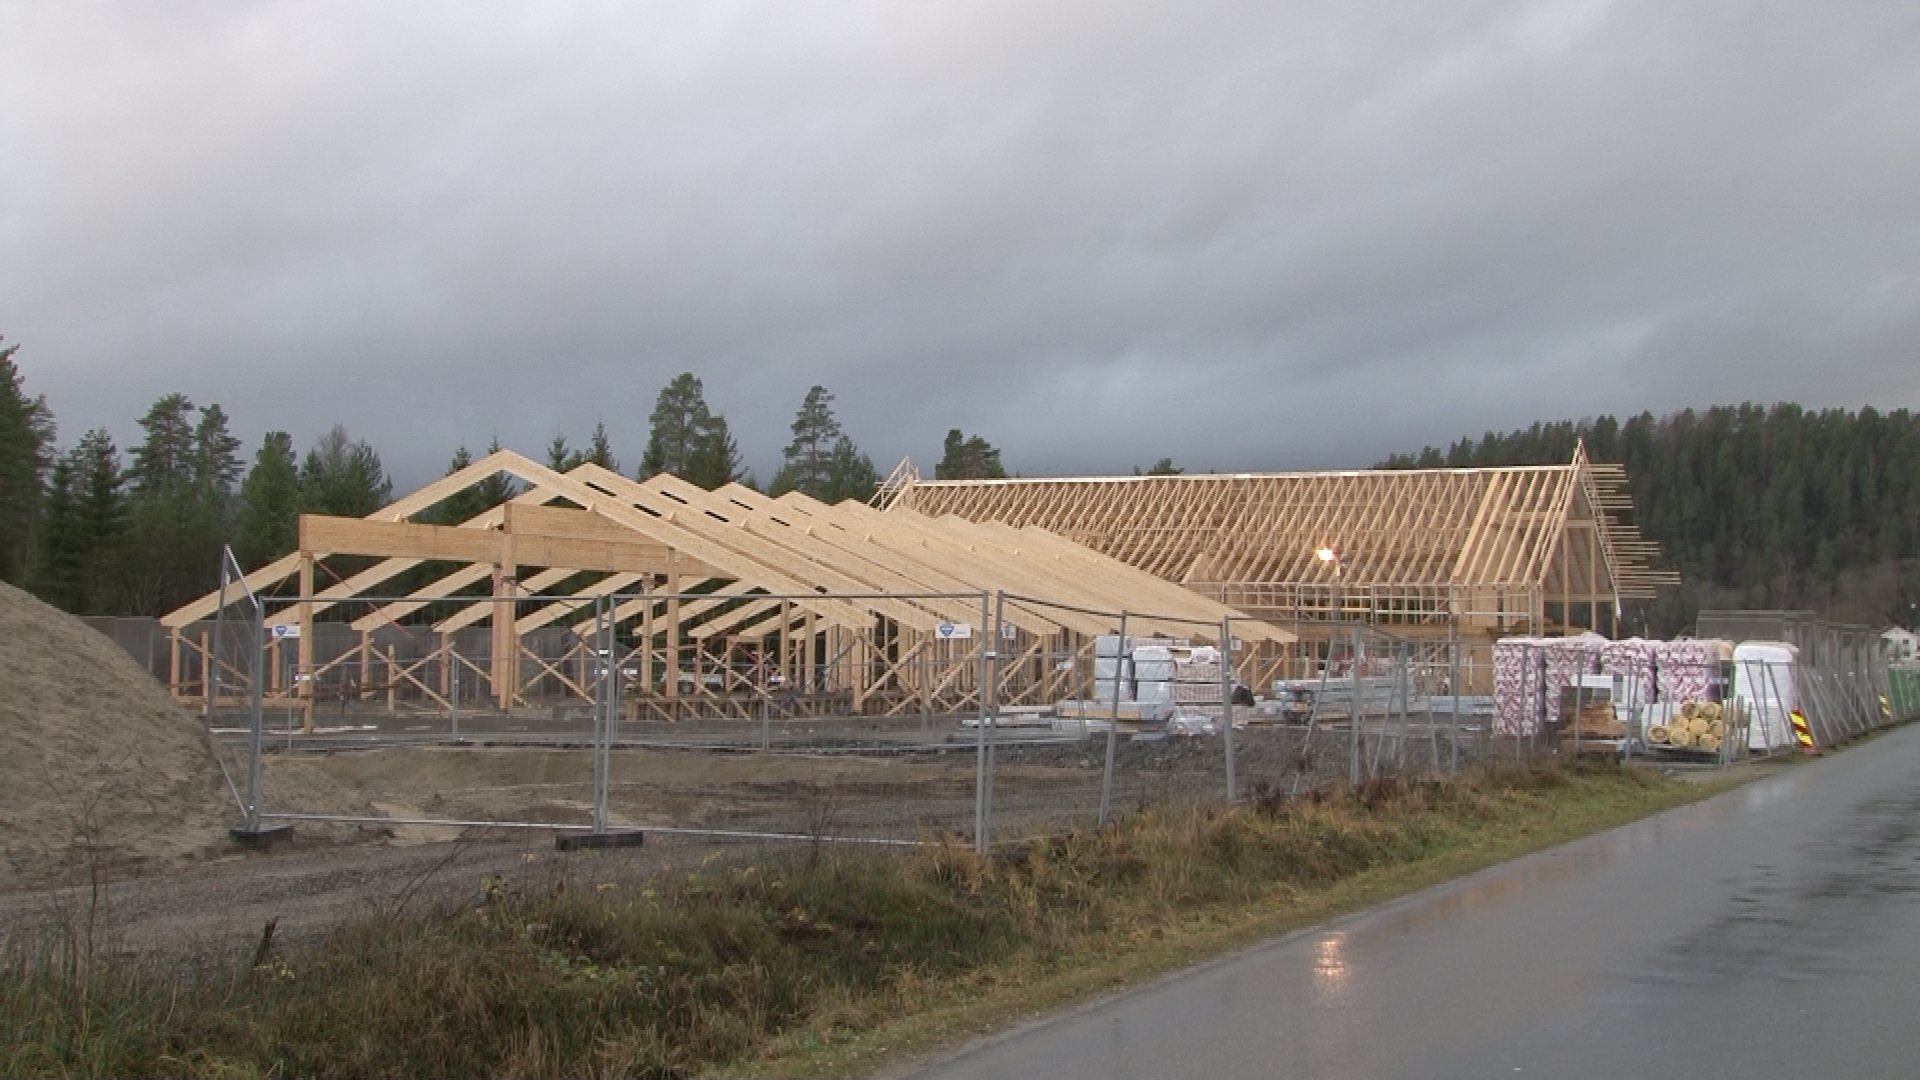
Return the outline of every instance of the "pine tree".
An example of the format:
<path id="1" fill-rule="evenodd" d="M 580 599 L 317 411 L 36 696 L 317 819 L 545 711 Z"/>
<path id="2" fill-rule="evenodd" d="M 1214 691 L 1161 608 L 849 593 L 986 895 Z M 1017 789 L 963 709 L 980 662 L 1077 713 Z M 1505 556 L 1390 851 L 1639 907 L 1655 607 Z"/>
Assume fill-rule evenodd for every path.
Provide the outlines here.
<path id="1" fill-rule="evenodd" d="M 793 438 L 785 450 L 783 468 L 773 484 L 776 490 L 797 490 L 817 498 L 827 489 L 828 466 L 833 447 L 843 432 L 832 411 L 833 395 L 817 383 L 809 389 L 791 427 Z"/>
<path id="2" fill-rule="evenodd" d="M 159 497 L 190 486 L 195 448 L 193 416 L 196 406 L 185 394 L 171 393 L 156 401 L 139 422 L 144 434 L 143 441 L 133 449 L 126 473 L 130 494 L 136 497 Z"/>
<path id="3" fill-rule="evenodd" d="M 827 503 L 837 503 L 844 500 L 852 500 L 863 503 L 871 501 L 880 483 L 881 478 L 871 458 L 857 449 L 849 437 L 842 435 L 835 441 L 829 457 L 827 481 L 823 491 L 816 497 Z"/>
<path id="4" fill-rule="evenodd" d="M 227 431 L 225 414 L 216 404 L 200 410 L 183 394 L 171 393 L 158 400 L 141 420 L 144 438 L 134 450 L 130 467 L 129 544 L 140 556 L 122 562 L 121 601 L 131 614 L 159 614 L 207 590 L 218 577 L 220 547 L 228 532 L 233 495 L 232 484 L 241 467 L 235 453 L 238 443 Z"/>
<path id="5" fill-rule="evenodd" d="M 19 347 L 6 345 L 0 337 L 0 580 L 16 583 L 23 580 L 33 559 L 35 525 L 49 468 L 53 465 L 54 421 L 43 396 L 30 398 L 24 393 L 22 375 L 13 359 Z"/>
<path id="6" fill-rule="evenodd" d="M 235 552 L 244 567 L 253 568 L 294 550 L 297 544 L 297 521 L 300 510 L 300 488 L 298 466 L 291 434 L 275 431 L 265 436 L 241 488 Z"/>
<path id="7" fill-rule="evenodd" d="M 496 470 L 473 487 L 475 501 L 479 508 L 476 513 L 491 509 L 508 501 L 520 494 L 519 484 L 505 473 Z M 502 448 L 496 435 L 489 444 L 488 455 L 498 453 Z"/>
<path id="8" fill-rule="evenodd" d="M 353 440 L 344 425 L 336 424 L 309 452 L 300 470 L 301 504 L 306 512 L 346 517 L 363 517 L 385 506 L 391 497 L 391 483 L 376 451 L 363 440 Z"/>
<path id="9" fill-rule="evenodd" d="M 228 419 L 221 406 L 216 403 L 202 408 L 195 432 L 193 471 L 194 487 L 211 496 L 231 495 L 243 472 L 243 464 L 238 454 L 242 443 L 228 430 Z"/>
<path id="10" fill-rule="evenodd" d="M 556 433 L 551 441 L 547 450 L 546 466 L 557 472 L 565 473 L 577 464 L 576 455 L 570 450 L 564 433 Z"/>
<path id="11" fill-rule="evenodd" d="M 429 522 L 446 525 L 458 525 L 484 512 L 488 507 L 482 505 L 476 491 L 471 486 L 445 498 L 426 512 L 423 519 Z M 473 457 L 463 444 L 457 448 L 444 474 L 450 476 L 473 465 Z"/>
<path id="12" fill-rule="evenodd" d="M 77 614 L 114 613 L 121 605 L 117 568 L 126 544 L 127 510 L 118 450 L 106 430 L 96 429 L 83 436 L 77 445 L 54 464 L 46 525 L 40 532 L 35 574 L 36 592 L 50 603 Z"/>
<path id="13" fill-rule="evenodd" d="M 603 421 L 597 421 L 586 451 L 579 456 L 579 463 L 591 463 L 612 472 L 620 472 L 620 465 L 611 448 L 610 440 Z"/>
<path id="14" fill-rule="evenodd" d="M 649 440 L 638 471 L 639 478 L 643 480 L 663 472 L 689 479 L 706 443 L 710 440 L 714 418 L 705 400 L 702 381 L 688 371 L 675 377 L 661 390 L 650 418 Z"/>
<path id="15" fill-rule="evenodd" d="M 81 537 L 78 502 L 80 493 L 75 454 L 63 454 L 56 459 L 51 469 L 42 511 L 43 515 L 37 538 L 38 546 L 32 578 L 34 592 L 49 604 L 70 612 L 80 610 L 85 598 L 86 551 Z"/>
<path id="16" fill-rule="evenodd" d="M 945 480 L 1005 478 L 1007 474 L 1000 460 L 1000 452 L 979 435 L 968 437 L 958 428 L 949 430 L 943 444 L 943 458 L 936 464 L 935 479 Z M 1166 463 L 1171 466 L 1170 458 Z"/>
<path id="17" fill-rule="evenodd" d="M 694 456 L 688 463 L 683 479 L 707 490 L 715 490 L 742 477 L 742 463 L 737 444 L 731 436 L 724 416 L 714 414 L 707 418 L 698 435 Z"/>

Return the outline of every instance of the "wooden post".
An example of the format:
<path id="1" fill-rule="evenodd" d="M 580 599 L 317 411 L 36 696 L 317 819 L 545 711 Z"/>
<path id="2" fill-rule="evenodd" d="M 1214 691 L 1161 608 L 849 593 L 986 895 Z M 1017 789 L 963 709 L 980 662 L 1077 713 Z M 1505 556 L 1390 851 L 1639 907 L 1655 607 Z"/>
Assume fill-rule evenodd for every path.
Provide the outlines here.
<path id="1" fill-rule="evenodd" d="M 852 684 L 853 696 L 853 710 L 857 714 L 864 709 L 870 672 L 869 649 L 875 631 L 870 629 L 857 635 L 853 642 L 851 658 L 854 667 Z"/>
<path id="2" fill-rule="evenodd" d="M 644 593 L 642 614 L 640 679 L 643 694 L 651 694 L 653 689 L 653 663 L 654 609 L 653 594 L 657 587 L 657 583 L 652 575 L 648 575 Z"/>
<path id="3" fill-rule="evenodd" d="M 803 668 L 802 673 L 803 684 L 808 688 L 809 694 L 816 693 L 825 688 L 816 684 L 819 646 L 817 631 L 817 615 L 810 610 L 805 614 L 802 653 Z"/>
<path id="4" fill-rule="evenodd" d="M 356 700 L 364 700 L 369 691 L 371 683 L 371 630 L 362 630 L 359 654 L 359 691 Z M 391 679 L 391 668 L 389 668 L 389 679 Z"/>
<path id="5" fill-rule="evenodd" d="M 201 687 L 203 695 L 211 694 L 217 683 L 217 669 L 213 665 L 210 641 L 210 632 L 204 628 L 201 633 L 200 648 L 200 657 Z"/>
<path id="6" fill-rule="evenodd" d="M 797 686 L 792 675 L 793 662 L 792 645 L 792 601 L 782 599 L 779 632 L 779 667 L 784 687 L 791 690 Z"/>
<path id="7" fill-rule="evenodd" d="M 668 557 L 667 589 L 669 594 L 666 613 L 666 693 L 669 698 L 679 698 L 680 650 L 681 644 L 679 619 L 681 582 L 678 550 L 669 550 Z"/>
<path id="8" fill-rule="evenodd" d="M 440 635 L 439 684 L 439 692 L 442 699 L 450 700 L 452 671 L 455 660 L 452 647 L 452 635 L 450 631 L 442 631 Z M 392 673 L 388 675 L 391 682 Z"/>
<path id="9" fill-rule="evenodd" d="M 492 657 L 491 669 L 496 701 L 502 712 L 510 712 L 518 690 L 519 654 L 519 640 L 516 626 L 517 616 L 515 603 L 517 567 L 515 560 L 513 534 L 507 531 L 502 538 L 500 560 L 494 567 L 495 610 L 493 614 Z"/>
<path id="10" fill-rule="evenodd" d="M 918 675 L 923 719 L 931 716 L 932 708 L 933 665 L 932 660 L 934 640 L 930 634 L 922 633 L 916 646 L 920 653 L 919 671 Z"/>
<path id="11" fill-rule="evenodd" d="M 1588 590 L 1591 627 L 1596 633 L 1600 632 L 1599 622 L 1598 565 L 1601 556 L 1598 535 L 1599 522 L 1596 518 L 1593 529 L 1588 530 L 1589 558 Z"/>
<path id="12" fill-rule="evenodd" d="M 266 651 L 267 665 L 266 679 L 269 692 L 277 697 L 283 690 L 282 656 L 281 639 L 272 638 L 267 645 Z M 203 648 L 205 642 L 203 637 Z"/>
<path id="13" fill-rule="evenodd" d="M 181 671 L 181 633 L 178 627 L 170 629 L 169 638 L 169 691 L 176 700 L 182 698 L 182 689 L 180 685 Z"/>
<path id="14" fill-rule="evenodd" d="M 396 686 L 397 680 L 393 677 L 396 670 L 396 653 L 395 646 L 391 644 L 386 648 L 386 658 L 388 666 L 388 676 L 386 682 L 386 703 L 389 714 L 396 712 Z"/>
<path id="15" fill-rule="evenodd" d="M 303 701 L 303 732 L 312 733 L 314 726 L 314 713 L 317 689 L 313 675 L 313 592 L 315 557 L 311 552 L 302 551 L 300 557 L 299 580 L 299 617 L 300 635 L 297 651 L 297 671 L 296 678 Z M 305 675 L 304 681 L 298 678 L 299 673 Z"/>

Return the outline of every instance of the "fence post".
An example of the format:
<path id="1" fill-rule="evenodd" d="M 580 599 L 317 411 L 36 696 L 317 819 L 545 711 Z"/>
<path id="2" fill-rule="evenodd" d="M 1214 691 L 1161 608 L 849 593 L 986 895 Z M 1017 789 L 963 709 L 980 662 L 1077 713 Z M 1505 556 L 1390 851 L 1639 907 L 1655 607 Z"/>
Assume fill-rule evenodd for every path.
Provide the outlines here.
<path id="1" fill-rule="evenodd" d="M 1411 643 L 1402 643 L 1397 649 L 1396 689 L 1399 702 L 1399 740 L 1396 750 L 1396 769 L 1403 778 L 1408 772 L 1407 758 L 1411 734 L 1410 724 L 1411 720 L 1410 698 L 1412 689 L 1411 669 L 1413 653 Z"/>
<path id="2" fill-rule="evenodd" d="M 1220 646 L 1222 659 L 1221 686 L 1223 696 L 1222 713 L 1227 801 L 1237 801 L 1236 766 L 1235 762 L 1233 689 L 1234 677 L 1232 650 L 1231 616 L 1223 616 L 1221 623 L 1221 633 Z"/>
<path id="3" fill-rule="evenodd" d="M 1097 824 L 1104 826 L 1110 820 L 1117 745 L 1117 730 L 1119 719 L 1121 657 L 1116 657 L 1115 672 L 1111 701 L 1110 720 L 1103 772 L 1102 791 Z M 1123 655 L 1126 651 L 1127 613 L 1122 609 L 1118 622 L 1118 649 Z M 1099 654 L 1097 639 L 1094 657 L 1094 672 L 1096 689 L 1098 680 Z"/>
<path id="4" fill-rule="evenodd" d="M 596 649 L 602 658 L 596 692 L 594 740 L 592 829 L 595 834 L 607 832 L 611 718 L 616 704 L 614 700 L 615 681 L 610 677 L 619 662 L 614 655 L 613 635 L 606 597 L 595 597 L 594 613 Z"/>
<path id="5" fill-rule="evenodd" d="M 1459 769 L 1460 713 L 1461 685 L 1460 643 L 1458 637 L 1458 629 L 1457 624 L 1452 631 L 1453 639 L 1450 643 L 1450 659 L 1451 671 L 1449 685 L 1452 695 L 1451 718 L 1450 760 L 1449 773 L 1457 776 Z"/>
<path id="6" fill-rule="evenodd" d="M 770 728 L 770 704 L 771 692 L 764 673 L 760 677 L 760 709 L 761 731 L 760 749 L 763 753 L 770 752 L 771 737 Z"/>
<path id="7" fill-rule="evenodd" d="M 986 762 L 985 808 L 989 837 L 992 830 L 997 739 L 997 703 L 999 664 L 998 647 L 1000 624 L 1004 617 L 1005 592 L 1000 590 L 996 595 L 991 624 L 982 625 L 983 650 L 988 680 L 982 689 L 984 707 L 992 727 L 989 732 Z"/>
<path id="8" fill-rule="evenodd" d="M 217 659 L 221 646 L 221 628 L 224 620 L 227 597 L 226 593 L 229 580 L 228 562 L 231 557 L 231 548 L 223 548 L 218 603 L 215 614 L 211 645 L 212 653 L 203 658 L 203 668 L 210 672 L 210 676 L 203 680 L 203 725 L 211 731 L 213 721 L 214 703 L 218 685 L 218 664 Z M 174 692 L 178 691 L 176 678 Z"/>
<path id="9" fill-rule="evenodd" d="M 988 854 L 990 842 L 987 797 L 988 717 L 985 688 L 988 675 L 985 654 L 985 625 L 989 617 L 989 594 L 983 590 L 981 597 L 982 642 L 978 678 L 978 699 L 979 711 L 976 735 L 976 750 L 975 849 L 978 854 Z"/>
<path id="10" fill-rule="evenodd" d="M 1350 700 L 1349 704 L 1350 754 L 1349 778 L 1351 787 L 1358 790 L 1361 780 L 1361 743 L 1360 726 L 1361 674 L 1361 628 L 1357 625 L 1352 628 L 1352 648 L 1350 656 Z"/>
<path id="11" fill-rule="evenodd" d="M 263 645 L 265 637 L 264 604 L 255 599 L 253 612 L 254 636 L 248 651 L 250 656 L 249 735 L 249 753 L 247 797 L 247 830 L 258 834 L 261 826 L 261 805 L 264 704 L 261 665 L 265 655 Z"/>

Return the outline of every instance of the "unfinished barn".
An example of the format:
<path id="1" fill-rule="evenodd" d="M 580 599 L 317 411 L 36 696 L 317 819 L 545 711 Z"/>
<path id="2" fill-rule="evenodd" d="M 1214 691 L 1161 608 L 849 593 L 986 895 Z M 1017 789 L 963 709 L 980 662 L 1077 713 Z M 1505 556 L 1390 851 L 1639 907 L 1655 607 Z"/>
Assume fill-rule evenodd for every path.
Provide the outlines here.
<path id="1" fill-rule="evenodd" d="M 1499 636 L 1592 630 L 1613 636 L 1625 601 L 1650 598 L 1678 578 L 1652 565 L 1659 552 L 1633 525 L 1624 469 L 1592 462 L 1581 447 L 1565 465 L 1472 469 L 941 481 L 896 476 L 887 494 L 892 510 L 1039 528 L 1218 601 L 1324 641 L 1335 625 L 1368 624 L 1405 638 L 1486 646 Z"/>
<path id="2" fill-rule="evenodd" d="M 1083 694 L 1092 678 L 1094 639 L 1115 629 L 1111 612 L 1133 610 L 1129 633 L 1220 644 L 1226 619 L 1248 670 L 1278 662 L 1293 633 L 1041 528 L 932 517 L 852 503 L 829 506 L 796 493 L 773 499 L 737 484 L 709 492 L 666 474 L 640 482 L 588 463 L 562 474 L 504 450 L 447 476 L 363 519 L 303 515 L 298 550 L 167 616 L 170 687 L 182 699 L 209 706 L 259 690 L 270 706 L 301 710 L 311 730 L 317 708 L 534 713 L 590 704 L 603 672 L 620 671 L 630 717 L 670 722 L 686 716 L 748 716 L 776 696 L 789 712 L 886 717 L 958 713 L 979 707 L 986 672 L 996 673 L 990 701 L 1000 705 L 1041 704 Z M 232 662 L 215 640 L 237 597 L 261 596 L 266 670 L 256 678 Z M 436 523 L 435 507 L 501 473 L 523 488 L 511 500 L 457 523 Z"/>

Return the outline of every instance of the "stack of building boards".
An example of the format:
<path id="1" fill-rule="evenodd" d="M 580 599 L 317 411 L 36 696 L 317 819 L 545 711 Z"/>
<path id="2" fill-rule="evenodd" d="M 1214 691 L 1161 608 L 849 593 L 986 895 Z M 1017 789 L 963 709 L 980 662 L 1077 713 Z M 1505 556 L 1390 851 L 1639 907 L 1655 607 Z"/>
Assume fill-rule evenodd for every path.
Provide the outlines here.
<path id="1" fill-rule="evenodd" d="M 1162 723 L 1178 715 L 1217 722 L 1223 714 L 1222 660 L 1217 648 L 1166 637 L 1121 639 L 1118 635 L 1103 635 L 1096 640 L 1095 676 L 1092 699 L 1060 701 L 1055 708 L 1058 715 L 1070 719 L 1106 720 L 1113 716 L 1117 699 L 1122 723 L 1143 726 Z"/>
<path id="2" fill-rule="evenodd" d="M 1129 637 L 1123 639 L 1116 634 L 1099 635 L 1095 644 L 1093 700 L 1104 702 L 1137 700 L 1135 694 L 1133 660 L 1131 654 L 1136 639 Z"/>
<path id="3" fill-rule="evenodd" d="M 1221 662 L 1218 650 L 1210 647 L 1186 650 L 1185 655 L 1176 659 L 1173 664 L 1172 700 L 1184 710 L 1201 711 L 1217 717 L 1224 699 Z"/>
<path id="4" fill-rule="evenodd" d="M 1065 719 L 1107 721 L 1117 717 L 1123 727 L 1142 728 L 1164 724 L 1172 710 L 1173 649 L 1185 647 L 1186 642 L 1168 638 L 1140 638 L 1108 634 L 1096 637 L 1092 696 L 1088 699 L 1068 699 L 1056 703 L 1055 713 Z"/>
<path id="5" fill-rule="evenodd" d="M 1174 700 L 1173 683 L 1176 667 L 1176 652 L 1185 653 L 1188 647 L 1183 643 L 1166 644 L 1156 643 L 1136 645 L 1132 654 L 1136 678 L 1135 697 L 1143 701 L 1169 702 Z"/>

